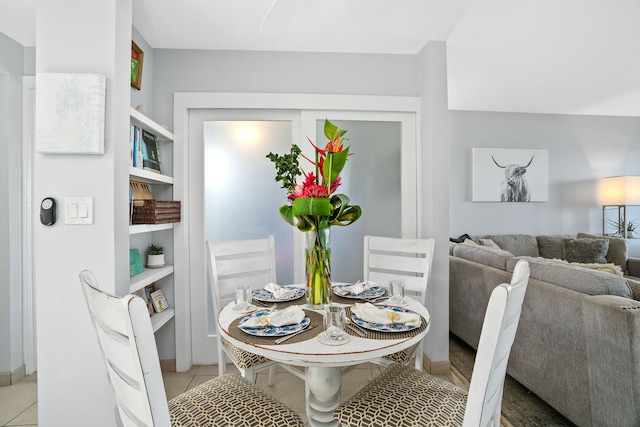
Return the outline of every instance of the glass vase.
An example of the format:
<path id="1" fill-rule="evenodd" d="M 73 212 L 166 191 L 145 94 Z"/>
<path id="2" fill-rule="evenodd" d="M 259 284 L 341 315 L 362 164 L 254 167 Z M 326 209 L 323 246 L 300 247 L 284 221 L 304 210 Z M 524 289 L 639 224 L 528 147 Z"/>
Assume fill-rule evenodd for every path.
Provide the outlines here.
<path id="1" fill-rule="evenodd" d="M 331 276 L 330 259 L 331 251 L 329 246 L 330 242 L 330 231 L 329 227 L 306 232 L 307 245 L 306 250 L 306 279 L 307 303 L 314 308 L 323 308 L 330 304 L 331 300 Z"/>

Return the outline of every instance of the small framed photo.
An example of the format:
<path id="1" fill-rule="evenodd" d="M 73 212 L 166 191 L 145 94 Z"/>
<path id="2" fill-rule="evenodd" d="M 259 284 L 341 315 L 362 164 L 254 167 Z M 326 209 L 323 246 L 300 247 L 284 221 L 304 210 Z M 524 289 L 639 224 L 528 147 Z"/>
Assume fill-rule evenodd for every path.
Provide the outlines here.
<path id="1" fill-rule="evenodd" d="M 131 85 L 140 91 L 141 87 L 141 82 L 143 66 L 143 62 L 144 54 L 143 52 L 134 41 L 132 41 L 131 56 Z"/>

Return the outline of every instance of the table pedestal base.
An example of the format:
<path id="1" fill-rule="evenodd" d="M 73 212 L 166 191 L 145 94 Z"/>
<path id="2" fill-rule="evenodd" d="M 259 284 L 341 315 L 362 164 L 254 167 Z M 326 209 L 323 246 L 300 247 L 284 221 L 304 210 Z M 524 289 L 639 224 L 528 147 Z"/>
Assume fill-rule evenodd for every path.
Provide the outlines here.
<path id="1" fill-rule="evenodd" d="M 340 426 L 333 418 L 333 412 L 340 404 L 341 376 L 341 368 L 337 367 L 309 367 L 306 371 L 306 411 L 309 418 L 309 426 Z"/>

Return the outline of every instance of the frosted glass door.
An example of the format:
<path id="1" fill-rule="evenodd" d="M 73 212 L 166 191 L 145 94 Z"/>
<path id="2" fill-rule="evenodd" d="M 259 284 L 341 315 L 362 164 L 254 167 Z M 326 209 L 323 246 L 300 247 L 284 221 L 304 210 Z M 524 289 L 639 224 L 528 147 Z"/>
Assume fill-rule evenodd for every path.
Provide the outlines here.
<path id="1" fill-rule="evenodd" d="M 277 280 L 282 284 L 293 284 L 293 264 L 292 260 L 293 242 L 292 228 L 282 220 L 277 209 L 286 202 L 286 193 L 275 180 L 275 170 L 273 164 L 266 156 L 269 152 L 283 153 L 289 151 L 292 143 L 292 126 L 290 121 L 205 121 L 204 126 L 204 182 L 205 204 L 204 208 L 205 240 L 241 240 L 261 238 L 274 234 L 276 246 Z"/>

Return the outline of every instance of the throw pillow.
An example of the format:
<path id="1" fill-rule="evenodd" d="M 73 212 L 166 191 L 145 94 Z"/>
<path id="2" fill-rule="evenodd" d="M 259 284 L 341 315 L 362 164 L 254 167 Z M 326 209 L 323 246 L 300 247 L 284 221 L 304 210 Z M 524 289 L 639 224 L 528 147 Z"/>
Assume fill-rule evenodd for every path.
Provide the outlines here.
<path id="1" fill-rule="evenodd" d="M 619 237 L 599 236 L 583 233 L 578 233 L 576 238 L 605 238 L 609 240 L 609 249 L 606 256 L 608 262 L 621 266 L 625 274 L 628 274 L 627 264 L 628 252 L 626 239 L 618 238 Z"/>
<path id="2" fill-rule="evenodd" d="M 569 262 L 588 263 L 596 263 L 603 264 L 607 262 L 606 255 L 609 248 L 609 241 L 606 239 L 594 239 L 585 238 L 581 239 L 563 239 L 562 243 L 565 260 Z"/>
<path id="3" fill-rule="evenodd" d="M 476 240 L 479 245 L 490 247 L 496 249 L 501 249 L 492 239 L 486 238 L 477 238 Z"/>
<path id="4" fill-rule="evenodd" d="M 635 300 L 640 300 L 640 282 L 630 279 L 627 278 L 626 281 L 630 288 L 632 292 L 633 298 Z"/>
<path id="5" fill-rule="evenodd" d="M 549 259 L 564 259 L 564 254 L 562 246 L 562 240 L 566 238 L 573 238 L 573 236 L 567 235 L 540 235 L 536 237 L 540 254 L 541 257 Z"/>

